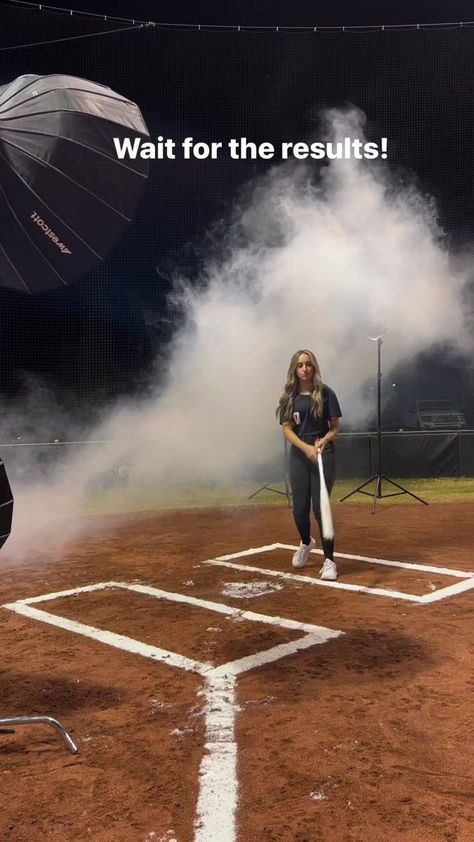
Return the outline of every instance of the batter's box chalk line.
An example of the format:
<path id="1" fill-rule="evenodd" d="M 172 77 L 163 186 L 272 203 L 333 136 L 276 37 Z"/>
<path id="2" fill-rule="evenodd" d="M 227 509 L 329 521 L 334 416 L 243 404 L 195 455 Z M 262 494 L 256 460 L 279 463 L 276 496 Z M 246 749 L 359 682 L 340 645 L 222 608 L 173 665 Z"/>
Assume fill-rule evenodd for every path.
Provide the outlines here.
<path id="1" fill-rule="evenodd" d="M 196 813 L 194 842 L 236 842 L 236 812 L 238 800 L 237 747 L 235 736 L 235 720 L 239 709 L 236 698 L 237 677 L 251 670 L 279 660 L 341 636 L 343 631 L 284 618 L 256 613 L 178 593 L 169 592 L 149 586 L 119 582 L 105 582 L 24 599 L 2 606 L 7 609 L 31 619 L 46 623 L 128 652 L 198 674 L 205 681 L 202 691 L 205 701 L 204 711 L 205 725 L 205 751 L 199 770 L 199 791 Z M 159 599 L 185 604 L 244 620 L 263 623 L 299 632 L 303 635 L 297 639 L 239 659 L 216 666 L 188 658 L 175 652 L 149 645 L 137 640 L 47 612 L 35 606 L 41 603 L 86 593 L 124 589 Z"/>
<path id="2" fill-rule="evenodd" d="M 275 543 L 205 560 L 203 564 L 219 566 L 248 573 L 258 573 L 266 577 L 274 577 L 278 579 L 337 589 L 407 601 L 418 604 L 424 605 L 440 601 L 449 597 L 458 595 L 474 588 L 474 574 L 466 571 L 427 565 L 381 559 L 343 553 L 335 553 L 336 557 L 372 564 L 452 577 L 461 580 L 456 583 L 423 595 L 412 594 L 385 588 L 369 587 L 347 583 L 340 581 L 327 581 L 308 575 L 277 571 L 272 569 L 237 563 L 233 560 L 248 557 L 283 549 L 294 551 L 298 548 L 291 544 Z M 322 550 L 316 548 L 312 553 L 322 555 Z"/>

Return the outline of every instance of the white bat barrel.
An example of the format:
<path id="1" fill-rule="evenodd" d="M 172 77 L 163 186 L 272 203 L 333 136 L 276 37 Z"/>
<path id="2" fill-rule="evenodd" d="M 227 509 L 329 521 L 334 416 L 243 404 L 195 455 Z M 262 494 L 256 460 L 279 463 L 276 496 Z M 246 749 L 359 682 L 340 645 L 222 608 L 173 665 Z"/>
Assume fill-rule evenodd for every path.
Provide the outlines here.
<path id="1" fill-rule="evenodd" d="M 323 537 L 328 540 L 332 540 L 334 537 L 334 531 L 332 515 L 330 501 L 324 475 L 324 471 L 321 453 L 318 451 L 318 464 L 320 480 L 320 504 L 322 528 Z"/>

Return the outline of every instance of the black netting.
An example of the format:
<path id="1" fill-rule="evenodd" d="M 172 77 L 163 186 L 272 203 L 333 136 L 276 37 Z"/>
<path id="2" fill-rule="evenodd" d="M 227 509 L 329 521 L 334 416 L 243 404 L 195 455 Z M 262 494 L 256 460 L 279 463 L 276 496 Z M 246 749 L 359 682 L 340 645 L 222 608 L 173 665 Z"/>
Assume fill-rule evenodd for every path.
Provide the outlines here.
<path id="1" fill-rule="evenodd" d="M 414 181 L 422 192 L 436 198 L 441 225 L 453 246 L 464 246 L 471 241 L 474 228 L 474 169 L 472 165 L 474 29 L 395 32 L 260 32 L 163 30 L 151 27 L 0 52 L 0 86 L 25 73 L 68 73 L 106 84 L 139 104 L 153 139 L 160 134 L 180 142 L 187 136 L 210 142 L 245 136 L 257 142 L 315 139 L 322 108 L 354 104 L 366 113 L 368 139 L 389 138 L 390 168 L 400 182 Z M 157 353 L 173 332 L 173 313 L 165 302 L 176 266 L 190 276 L 198 269 L 203 237 L 218 221 L 227 217 L 241 187 L 275 162 L 233 161 L 226 156 L 213 161 L 154 161 L 144 200 L 131 227 L 101 266 L 70 288 L 29 299 L 6 289 L 0 290 L 2 314 L 0 376 L 3 393 L 12 396 L 34 375 L 64 398 L 86 406 L 99 405 L 120 394 L 135 390 L 146 378 Z M 117 29 L 118 23 L 0 5 L 1 48 Z"/>

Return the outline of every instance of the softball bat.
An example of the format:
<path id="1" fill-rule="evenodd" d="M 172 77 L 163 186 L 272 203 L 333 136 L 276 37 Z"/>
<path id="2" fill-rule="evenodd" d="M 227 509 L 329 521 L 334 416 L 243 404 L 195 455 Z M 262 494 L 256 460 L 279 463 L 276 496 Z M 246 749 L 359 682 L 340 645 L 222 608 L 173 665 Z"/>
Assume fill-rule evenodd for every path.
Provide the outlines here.
<path id="1" fill-rule="evenodd" d="M 321 453 L 318 451 L 318 464 L 320 480 L 320 504 L 322 529 L 323 537 L 331 541 L 334 537 L 334 531 L 330 500 L 325 481 L 323 463 Z"/>

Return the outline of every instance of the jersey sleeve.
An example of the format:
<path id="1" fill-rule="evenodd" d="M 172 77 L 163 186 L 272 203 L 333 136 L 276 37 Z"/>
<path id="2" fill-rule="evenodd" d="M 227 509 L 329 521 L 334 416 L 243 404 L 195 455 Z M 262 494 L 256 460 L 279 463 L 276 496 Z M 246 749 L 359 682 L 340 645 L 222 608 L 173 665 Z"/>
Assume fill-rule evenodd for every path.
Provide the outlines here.
<path id="1" fill-rule="evenodd" d="M 342 417 L 342 413 L 338 399 L 335 393 L 331 388 L 326 386 L 328 397 L 328 412 L 329 418 L 335 417 L 340 418 Z"/>

